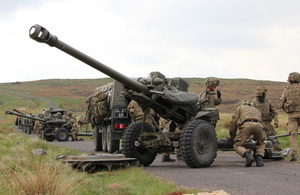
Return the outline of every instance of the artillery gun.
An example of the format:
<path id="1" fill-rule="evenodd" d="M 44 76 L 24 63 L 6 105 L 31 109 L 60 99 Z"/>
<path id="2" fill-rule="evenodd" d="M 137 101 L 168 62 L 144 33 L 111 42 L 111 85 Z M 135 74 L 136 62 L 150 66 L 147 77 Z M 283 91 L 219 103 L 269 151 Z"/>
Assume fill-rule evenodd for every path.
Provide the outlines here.
<path id="1" fill-rule="evenodd" d="M 151 164 L 155 158 L 158 152 L 167 152 L 172 151 L 176 148 L 180 148 L 183 157 L 187 165 L 192 168 L 209 167 L 213 162 L 216 156 L 217 146 L 217 142 L 216 133 L 214 128 L 219 117 L 217 108 L 203 109 L 199 103 L 198 96 L 195 94 L 187 92 L 187 82 L 180 78 L 173 78 L 169 85 L 164 75 L 158 72 L 150 73 L 149 78 L 141 78 L 134 80 L 116 71 L 81 52 L 61 41 L 55 36 L 49 33 L 49 31 L 39 25 L 33 25 L 29 31 L 29 36 L 33 39 L 39 42 L 45 43 L 52 47 L 55 47 L 118 81 L 123 84 L 125 88 L 124 92 L 128 98 L 137 101 L 143 109 L 146 117 L 147 111 L 151 108 L 161 117 L 165 119 L 170 120 L 178 127 L 182 127 L 182 132 L 176 132 L 164 133 L 156 123 L 155 127 L 144 121 L 131 123 L 126 129 L 123 136 L 123 142 L 122 146 L 125 157 L 132 158 L 137 158 L 142 165 L 147 166 Z"/>
<path id="2" fill-rule="evenodd" d="M 35 123 L 35 120 L 32 119 L 27 117 L 21 117 L 17 116 L 18 119 L 20 123 L 20 125 L 18 125 L 22 130 L 23 133 L 31 134 L 33 132 L 33 128 Z M 26 114 L 16 109 L 14 109 L 12 110 L 20 114 L 33 117 L 35 116 L 31 114 L 32 113 Z"/>
<path id="3" fill-rule="evenodd" d="M 64 113 L 66 115 L 67 111 L 63 109 L 50 109 L 43 112 L 45 117 L 44 118 L 36 117 L 19 113 L 8 110 L 5 111 L 5 114 L 14 115 L 28 119 L 35 121 L 39 121 L 42 125 L 43 126 L 42 131 L 42 139 L 44 139 L 49 142 L 51 142 L 55 140 L 60 141 L 68 141 L 71 134 L 71 130 L 72 128 L 69 122 L 61 118 L 57 118 L 53 117 L 53 115 L 59 112 L 63 114 Z M 92 136 L 92 134 L 90 133 L 78 133 L 77 136 Z"/>
<path id="4" fill-rule="evenodd" d="M 31 119 L 21 117 L 17 116 L 15 124 L 19 127 L 18 128 L 22 129 L 22 132 L 25 133 L 31 134 L 33 129 L 34 123 L 35 121 Z M 12 110 L 20 114 L 26 115 L 28 115 L 16 109 L 14 109 Z"/>

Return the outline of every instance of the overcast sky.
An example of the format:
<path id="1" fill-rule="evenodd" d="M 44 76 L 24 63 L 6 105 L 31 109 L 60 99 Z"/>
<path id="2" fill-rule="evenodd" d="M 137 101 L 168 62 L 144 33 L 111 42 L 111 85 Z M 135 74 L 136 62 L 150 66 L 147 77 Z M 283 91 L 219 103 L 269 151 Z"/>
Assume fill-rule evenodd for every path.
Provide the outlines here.
<path id="1" fill-rule="evenodd" d="M 34 0 L 0 0 L 0 52 L 1 72 L 0 83 L 9 82 L 61 78 L 103 78 L 105 75 L 55 48 L 37 42 L 29 38 L 29 28 L 37 23 L 46 28 L 60 40 L 118 71 L 130 77 L 147 77 L 151 71 L 159 71 L 168 77 L 199 77 L 203 78 L 213 76 L 220 78 L 246 78 L 259 80 L 286 81 L 290 72 L 300 72 L 300 0 L 177 0 Z"/>

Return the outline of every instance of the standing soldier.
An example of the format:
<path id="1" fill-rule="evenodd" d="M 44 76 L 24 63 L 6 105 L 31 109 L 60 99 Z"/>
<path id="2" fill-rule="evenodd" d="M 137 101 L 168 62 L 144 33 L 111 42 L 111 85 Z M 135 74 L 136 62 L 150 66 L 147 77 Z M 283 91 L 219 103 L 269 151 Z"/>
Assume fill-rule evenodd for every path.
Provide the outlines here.
<path id="1" fill-rule="evenodd" d="M 221 98 L 221 93 L 218 89 L 216 94 L 215 91 L 215 90 L 218 85 L 219 85 L 220 81 L 217 79 L 213 77 L 209 77 L 205 82 L 204 84 L 206 88 L 207 89 L 199 94 L 199 98 L 201 102 L 205 102 L 204 105 L 205 108 L 214 108 L 221 103 L 222 99 Z"/>
<path id="2" fill-rule="evenodd" d="M 297 72 L 294 72 L 290 73 L 287 81 L 291 84 L 286 88 L 285 89 L 279 102 L 280 107 L 287 113 L 288 113 L 288 131 L 290 135 L 291 155 L 292 156 L 291 161 L 297 161 L 298 153 L 298 146 L 297 139 L 298 127 L 300 124 L 300 84 L 299 86 L 300 78 L 300 74 Z"/>
<path id="3" fill-rule="evenodd" d="M 253 135 L 253 138 L 256 142 L 257 147 L 256 148 L 256 167 L 260 167 L 264 166 L 262 159 L 264 155 L 265 144 L 264 143 L 265 138 L 265 134 L 262 123 L 262 115 L 260 111 L 256 108 L 252 107 L 247 100 L 243 100 L 238 103 L 235 109 L 235 111 L 232 116 L 230 123 L 230 136 L 227 136 L 227 139 L 234 139 L 235 143 L 233 147 L 238 154 L 242 157 L 246 158 L 245 167 L 251 167 L 254 159 L 250 151 L 243 146 L 245 142 L 249 137 Z M 236 134 L 238 127 L 240 131 L 236 136 Z"/>
<path id="4" fill-rule="evenodd" d="M 278 118 L 278 114 L 274 106 L 266 96 L 267 89 L 265 87 L 259 86 L 256 90 L 256 96 L 251 103 L 251 107 L 252 106 L 258 109 L 262 114 L 262 120 L 265 126 L 267 135 L 272 136 L 276 135 L 277 134 L 275 130 L 278 126 L 279 121 Z M 281 151 L 282 151 L 282 147 L 277 138 L 276 141 L 277 139 L 276 143 L 278 143 L 274 146 L 276 150 Z M 274 126 L 271 123 L 274 118 Z"/>
<path id="5" fill-rule="evenodd" d="M 173 122 L 162 118 L 161 116 L 159 119 L 159 127 L 163 129 L 164 132 L 168 132 L 171 130 L 169 129 L 170 123 Z M 169 152 L 165 152 L 163 153 L 162 162 L 174 162 L 175 160 L 174 158 L 173 160 L 170 156 L 170 153 Z"/>
<path id="6" fill-rule="evenodd" d="M 71 131 L 72 141 L 78 141 L 78 137 L 75 135 L 77 134 L 79 130 L 77 124 L 75 116 L 74 118 L 71 112 L 69 112 L 67 118 L 67 120 L 70 124 L 72 128 L 71 127 Z"/>
<path id="7" fill-rule="evenodd" d="M 78 121 L 78 124 L 81 131 L 82 131 L 82 127 L 85 126 L 85 131 L 89 130 L 88 129 L 88 123 L 84 117 L 82 115 Z"/>
<path id="8" fill-rule="evenodd" d="M 41 137 L 41 133 L 43 126 L 40 121 L 36 120 L 34 126 L 34 128 L 33 129 L 37 137 Z M 39 118 L 43 118 L 45 116 L 43 114 L 39 114 L 37 115 Z"/>

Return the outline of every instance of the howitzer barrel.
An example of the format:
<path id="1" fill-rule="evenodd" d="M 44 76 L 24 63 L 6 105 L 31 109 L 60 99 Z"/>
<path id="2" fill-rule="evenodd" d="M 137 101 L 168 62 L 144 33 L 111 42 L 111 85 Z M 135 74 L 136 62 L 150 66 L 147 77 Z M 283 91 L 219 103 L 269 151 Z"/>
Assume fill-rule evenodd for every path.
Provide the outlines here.
<path id="1" fill-rule="evenodd" d="M 13 109 L 13 111 L 14 111 L 21 114 L 26 115 L 26 114 L 16 109 Z"/>
<path id="2" fill-rule="evenodd" d="M 48 30 L 37 24 L 30 28 L 29 34 L 31 38 L 39 42 L 45 43 L 52 47 L 55 47 L 74 57 L 83 62 L 96 69 L 105 74 L 118 81 L 122 83 L 129 88 L 134 90 L 138 92 L 143 92 L 147 94 L 149 94 L 150 93 L 148 87 L 114 70 L 100 62 L 92 58 L 81 52 L 61 41 L 55 36 L 51 34 Z"/>
<path id="3" fill-rule="evenodd" d="M 40 121 L 46 123 L 47 121 L 43 119 L 40 118 L 27 115 L 13 112 L 9 110 L 6 110 L 5 113 L 6 114 L 14 115 L 22 117 L 31 119 Z"/>
<path id="4" fill-rule="evenodd" d="M 279 135 L 269 136 L 268 139 L 273 139 L 277 138 L 291 136 L 288 134 L 282 134 L 284 135 Z M 299 135 L 300 135 L 300 132 L 296 133 Z"/>

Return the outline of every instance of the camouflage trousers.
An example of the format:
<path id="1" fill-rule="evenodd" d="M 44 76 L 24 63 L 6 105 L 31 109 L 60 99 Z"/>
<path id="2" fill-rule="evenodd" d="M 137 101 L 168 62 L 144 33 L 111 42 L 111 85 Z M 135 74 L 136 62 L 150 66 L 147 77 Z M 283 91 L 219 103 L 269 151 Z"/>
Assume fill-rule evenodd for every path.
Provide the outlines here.
<path id="1" fill-rule="evenodd" d="M 235 143 L 233 146 L 233 147 L 238 154 L 243 157 L 244 153 L 249 150 L 247 149 L 243 146 L 245 142 L 249 137 L 253 135 L 254 136 L 253 138 L 256 142 L 257 147 L 256 148 L 256 155 L 260 155 L 264 156 L 264 153 L 265 145 L 264 141 L 266 138 L 265 132 L 261 123 L 257 122 L 245 122 L 240 128 L 240 130 L 235 139 L 234 138 Z"/>
<path id="2" fill-rule="evenodd" d="M 71 131 L 71 135 L 73 140 L 78 140 L 78 137 L 76 135 L 79 131 L 79 129 L 77 128 L 72 128 Z"/>
<path id="3" fill-rule="evenodd" d="M 272 136 L 277 135 L 277 131 L 276 133 L 274 126 L 268 121 L 263 121 L 266 128 L 267 128 L 266 133 L 268 133 L 269 136 Z M 276 137 L 277 142 L 278 143 L 274 146 L 276 150 L 282 151 L 280 150 L 282 150 L 282 147 L 278 139 Z"/>
<path id="4" fill-rule="evenodd" d="M 298 127 L 300 124 L 300 117 L 289 117 L 288 120 L 288 126 L 287 126 L 289 134 L 290 134 L 290 140 L 291 150 L 291 154 L 292 158 L 297 158 L 298 156 L 298 146 L 297 139 Z"/>
<path id="5" fill-rule="evenodd" d="M 176 156 L 180 156 L 182 153 L 180 149 L 176 148 L 175 147 L 174 152 L 176 155 Z M 169 152 L 165 152 L 164 154 L 163 152 L 163 156 L 170 156 L 170 153 Z"/>

